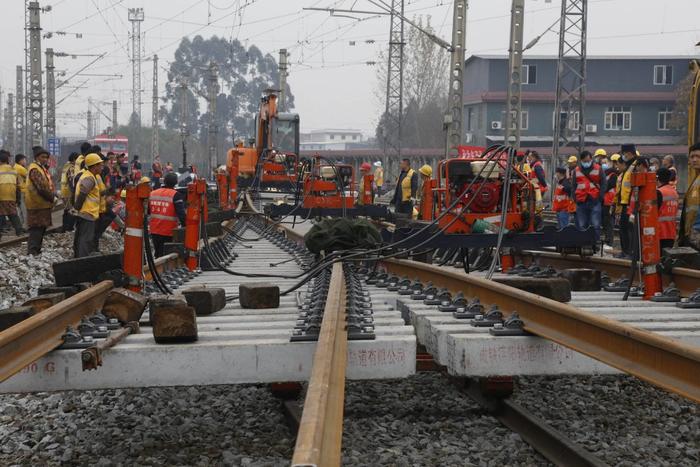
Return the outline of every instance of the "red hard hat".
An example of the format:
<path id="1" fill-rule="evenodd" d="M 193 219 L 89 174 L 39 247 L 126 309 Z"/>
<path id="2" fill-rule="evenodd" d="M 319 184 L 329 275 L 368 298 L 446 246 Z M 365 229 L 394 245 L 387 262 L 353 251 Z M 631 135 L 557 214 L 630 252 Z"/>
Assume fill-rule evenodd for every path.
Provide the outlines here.
<path id="1" fill-rule="evenodd" d="M 369 163 L 365 162 L 366 163 L 362 163 L 360 167 L 360 170 L 364 170 L 368 171 L 371 170 L 371 165 Z"/>

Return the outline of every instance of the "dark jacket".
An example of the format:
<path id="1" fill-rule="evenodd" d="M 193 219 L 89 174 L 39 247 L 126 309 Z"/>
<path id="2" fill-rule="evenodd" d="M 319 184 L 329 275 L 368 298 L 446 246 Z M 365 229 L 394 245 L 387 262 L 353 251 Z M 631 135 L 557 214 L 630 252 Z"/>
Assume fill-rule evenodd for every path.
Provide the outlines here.
<path id="1" fill-rule="evenodd" d="M 407 171 L 402 171 L 398 179 L 393 199 L 391 204 L 398 206 L 402 203 L 402 190 L 401 186 L 402 182 L 407 175 Z M 411 198 L 416 198 L 416 194 L 418 189 L 418 172 L 414 170 L 413 175 L 411 181 Z"/>

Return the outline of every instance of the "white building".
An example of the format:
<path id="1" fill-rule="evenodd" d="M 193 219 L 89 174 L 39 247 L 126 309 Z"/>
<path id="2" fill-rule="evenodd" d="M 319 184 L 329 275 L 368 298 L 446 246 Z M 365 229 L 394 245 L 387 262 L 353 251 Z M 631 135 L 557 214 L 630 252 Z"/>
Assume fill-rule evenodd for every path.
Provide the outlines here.
<path id="1" fill-rule="evenodd" d="M 343 150 L 350 149 L 355 144 L 365 142 L 361 131 L 352 129 L 322 129 L 320 130 L 312 130 L 309 132 L 304 132 L 300 133 L 300 150 L 304 151 L 323 150 Z"/>

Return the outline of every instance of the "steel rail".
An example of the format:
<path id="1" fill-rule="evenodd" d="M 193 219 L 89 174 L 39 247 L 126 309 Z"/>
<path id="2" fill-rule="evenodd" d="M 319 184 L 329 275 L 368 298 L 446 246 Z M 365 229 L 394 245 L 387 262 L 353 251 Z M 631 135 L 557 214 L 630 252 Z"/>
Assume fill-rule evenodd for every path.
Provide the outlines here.
<path id="1" fill-rule="evenodd" d="M 0 333 L 0 382 L 4 381 L 25 367 L 63 343 L 62 336 L 65 332 L 67 326 L 77 326 L 83 316 L 88 316 L 101 309 L 109 291 L 114 287 L 112 281 L 103 281 L 5 330 Z"/>
<path id="2" fill-rule="evenodd" d="M 576 255 L 564 255 L 554 252 L 526 250 L 516 254 L 516 258 L 528 265 L 536 261 L 542 266 L 551 266 L 556 269 L 575 268 L 591 268 L 606 272 L 613 281 L 622 277 L 630 277 L 631 269 L 631 261 L 623 259 L 593 257 L 583 257 Z M 690 295 L 700 288 L 700 271 L 692 269 L 676 267 L 672 269 L 670 275 L 662 274 L 664 285 L 669 285 L 672 281 L 684 296 Z"/>
<path id="3" fill-rule="evenodd" d="M 346 296 L 346 288 L 342 263 L 334 263 L 320 333 L 313 360 L 313 364 L 291 466 L 320 466 L 327 467 L 340 465 L 342 436 L 346 369 L 347 361 Z"/>
<path id="4" fill-rule="evenodd" d="M 700 403 L 700 348 L 588 312 L 567 304 L 548 299 L 531 293 L 471 275 L 408 260 L 383 260 L 382 264 L 388 272 L 401 276 L 416 277 L 424 282 L 431 281 L 438 287 L 444 287 L 453 292 L 462 291 L 466 297 L 477 297 L 485 304 L 498 304 L 503 311 L 517 311 L 525 325 L 525 330 L 581 353 L 669 391 Z"/>

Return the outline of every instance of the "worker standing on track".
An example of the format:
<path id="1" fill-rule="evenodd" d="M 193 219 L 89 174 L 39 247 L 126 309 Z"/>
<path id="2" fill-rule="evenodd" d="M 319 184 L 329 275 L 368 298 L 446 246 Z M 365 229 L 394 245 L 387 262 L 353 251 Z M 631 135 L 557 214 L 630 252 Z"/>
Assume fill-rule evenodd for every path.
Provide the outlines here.
<path id="1" fill-rule="evenodd" d="M 592 154 L 588 151 L 584 151 L 579 155 L 580 163 L 575 170 L 574 174 L 575 180 L 575 193 L 574 197 L 576 202 L 576 222 L 578 230 L 585 230 L 592 226 L 595 231 L 595 250 L 600 239 L 602 202 L 606 188 L 606 180 L 603 175 L 601 166 L 593 161 Z"/>
<path id="2" fill-rule="evenodd" d="M 73 201 L 73 190 L 72 181 L 75 176 L 75 162 L 78 157 L 78 153 L 74 152 L 69 155 L 69 158 L 62 170 L 61 179 L 61 195 L 64 205 L 64 210 L 62 220 L 62 232 L 69 232 L 74 230 L 75 221 L 75 217 L 71 212 Z"/>
<path id="3" fill-rule="evenodd" d="M 178 180 L 177 174 L 171 172 L 166 174 L 164 178 L 164 187 L 152 191 L 149 198 L 149 232 L 154 245 L 154 249 L 155 257 L 163 256 L 164 252 L 164 244 L 172 241 L 173 235 L 173 230 L 179 226 L 185 226 L 185 200 L 184 195 L 174 189 Z"/>
<path id="4" fill-rule="evenodd" d="M 689 246 L 700 251 L 700 216 L 697 215 L 700 208 L 700 143 L 696 143 L 689 148 L 689 155 L 688 157 L 690 168 L 696 171 L 694 179 L 690 182 L 684 198 L 682 213 L 678 234 L 678 242 L 679 246 Z"/>
<path id="5" fill-rule="evenodd" d="M 360 178 L 358 186 L 358 193 L 357 200 L 356 204 L 360 206 L 364 205 L 364 195 L 366 190 L 370 190 L 370 204 L 373 204 L 375 192 L 371 182 L 369 187 L 365 187 L 365 177 L 370 174 L 371 168 L 369 163 L 366 162 L 361 164 L 360 169 Z"/>
<path id="6" fill-rule="evenodd" d="M 21 180 L 14 168 L 10 164 L 11 154 L 5 150 L 0 150 L 0 229 L 4 228 L 5 218 L 8 218 L 14 229 L 17 236 L 22 235 L 24 232 L 17 210 L 17 201 L 21 195 Z"/>
<path id="7" fill-rule="evenodd" d="M 380 196 L 384 193 L 383 188 L 384 177 L 384 173 L 381 161 L 377 161 L 373 164 L 375 168 L 374 171 L 374 180 L 378 196 Z"/>
<path id="8" fill-rule="evenodd" d="M 553 199 L 553 210 L 556 214 L 558 226 L 560 230 L 568 226 L 570 222 L 570 215 L 575 212 L 576 206 L 572 199 L 572 188 L 571 181 L 566 177 L 567 170 L 561 166 L 555 169 L 555 176 L 557 180 L 557 185 L 554 192 Z"/>
<path id="9" fill-rule="evenodd" d="M 673 247 L 677 233 L 677 226 L 676 221 L 678 210 L 678 201 L 679 197 L 675 187 L 670 184 L 671 178 L 671 172 L 668 168 L 662 167 L 657 170 L 658 191 L 661 196 L 661 203 L 659 207 L 658 218 L 658 236 L 660 243 L 660 250 Z"/>
<path id="10" fill-rule="evenodd" d="M 670 184 L 676 187 L 677 181 L 677 171 L 674 165 L 675 161 L 673 155 L 668 155 L 664 156 L 661 162 L 661 166 L 670 170 L 671 172 L 671 179 Z"/>
<path id="11" fill-rule="evenodd" d="M 630 258 L 632 255 L 632 237 L 633 229 L 629 219 L 630 214 L 629 207 L 631 200 L 632 189 L 631 182 L 632 175 L 637 165 L 637 153 L 635 145 L 631 144 L 626 144 L 621 146 L 621 155 L 624 164 L 622 171 L 618 174 L 615 201 L 615 210 L 616 220 L 615 224 L 618 226 L 621 248 L 621 253 L 616 257 L 623 258 Z"/>
<path id="12" fill-rule="evenodd" d="M 96 177 L 101 173 L 104 165 L 102 159 L 98 154 L 91 153 L 86 156 L 84 161 L 85 169 L 81 174 L 76 189 L 74 203 L 75 208 L 78 212 L 74 240 L 74 257 L 77 258 L 88 256 L 94 251 L 94 246 L 96 222 L 99 219 L 101 202 L 100 186 Z"/>
<path id="13" fill-rule="evenodd" d="M 416 172 L 411 168 L 409 159 L 403 158 L 400 165 L 401 171 L 397 183 L 393 199 L 391 203 L 395 206 L 395 210 L 397 214 L 402 214 L 411 217 L 413 213 L 413 208 L 415 203 L 418 186 L 418 177 Z"/>
<path id="14" fill-rule="evenodd" d="M 56 198 L 54 184 L 48 169 L 50 153 L 40 146 L 32 147 L 34 160 L 30 165 L 28 169 L 27 192 L 26 196 L 28 235 L 28 255 L 37 255 L 41 253 L 43 239 L 46 228 L 52 226 L 52 210 Z"/>
<path id="15" fill-rule="evenodd" d="M 21 186 L 21 195 L 17 202 L 18 210 L 18 214 L 23 225 L 27 221 L 26 204 L 27 180 L 28 175 L 27 166 L 27 157 L 23 154 L 20 153 L 15 155 L 15 161 L 14 168 L 20 178 Z"/>
<path id="16" fill-rule="evenodd" d="M 425 163 L 419 170 L 421 181 L 419 207 L 420 205 L 418 218 L 422 220 L 432 220 L 434 209 L 434 201 L 432 198 L 432 192 L 433 186 L 431 182 L 433 171 L 431 166 Z M 431 204 L 424 204 L 429 203 Z"/>
<path id="17" fill-rule="evenodd" d="M 602 219 L 602 225 L 605 236 L 605 245 L 612 247 L 614 239 L 613 220 L 614 222 L 614 205 L 616 190 L 618 172 L 617 167 L 617 162 L 621 159 L 619 154 L 613 154 L 610 158 L 612 165 L 608 167 L 605 163 L 601 166 L 606 178 L 606 185 L 607 189 L 603 198 Z"/>

